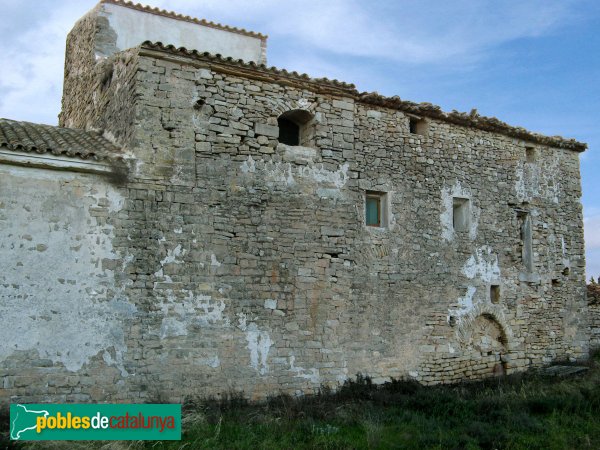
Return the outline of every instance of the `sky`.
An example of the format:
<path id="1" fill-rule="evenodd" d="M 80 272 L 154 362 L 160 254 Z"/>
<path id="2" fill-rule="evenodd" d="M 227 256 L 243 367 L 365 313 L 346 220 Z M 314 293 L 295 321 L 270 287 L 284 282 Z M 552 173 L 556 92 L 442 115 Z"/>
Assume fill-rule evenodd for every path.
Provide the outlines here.
<path id="1" fill-rule="evenodd" d="M 470 111 L 475 107 L 481 115 L 497 117 L 510 124 L 548 135 L 560 135 L 588 143 L 589 148 L 581 157 L 587 272 L 587 278 L 600 276 L 600 176 L 600 91 L 600 3 L 596 0 L 297 0 L 145 0 L 145 4 L 208 20 L 260 32 L 269 36 L 267 53 L 269 65 L 354 83 L 360 91 L 376 91 L 384 95 L 398 95 L 403 99 L 440 105 L 444 111 Z M 0 34 L 4 38 L 0 50 L 0 117 L 55 125 L 60 108 L 66 35 L 76 21 L 97 3 L 93 0 L 0 0 Z"/>

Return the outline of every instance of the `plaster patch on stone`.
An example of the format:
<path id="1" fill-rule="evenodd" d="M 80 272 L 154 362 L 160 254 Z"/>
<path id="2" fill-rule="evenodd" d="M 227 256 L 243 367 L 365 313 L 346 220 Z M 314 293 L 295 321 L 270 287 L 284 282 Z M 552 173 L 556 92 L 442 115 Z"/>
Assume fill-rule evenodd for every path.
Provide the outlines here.
<path id="1" fill-rule="evenodd" d="M 473 299 L 476 292 L 476 288 L 472 286 L 468 286 L 467 291 L 464 296 L 459 298 L 457 302 L 459 307 L 456 309 L 452 309 L 449 311 L 450 315 L 456 315 L 460 316 L 468 313 L 472 311 L 474 306 Z"/>
<path id="2" fill-rule="evenodd" d="M 135 256 L 132 254 L 126 253 L 126 254 L 122 261 L 121 267 L 121 271 L 124 272 L 126 267 L 135 260 Z"/>
<path id="3" fill-rule="evenodd" d="M 221 265 L 221 264 L 217 259 L 215 254 L 211 254 L 211 266 L 218 267 L 222 266 Z"/>
<path id="4" fill-rule="evenodd" d="M 101 354 L 107 364 L 118 367 L 124 377 L 127 373 L 123 365 L 123 356 L 127 350 L 123 329 L 125 322 L 137 312 L 124 293 L 128 281 L 115 279 L 113 267 L 120 272 L 134 259 L 129 255 L 123 258 L 113 248 L 114 226 L 99 221 L 92 213 L 97 211 L 116 212 L 124 205 L 124 199 L 116 189 L 94 176 L 21 168 L 8 166 L 0 168 L 0 190 L 3 194 L 4 215 L 0 216 L 0 256 L 3 268 L 0 274 L 0 312 L 4 323 L 0 330 L 0 360 L 5 360 L 16 352 L 36 350 L 41 358 L 48 359 L 72 372 L 78 371 L 96 355 Z M 14 241 L 21 235 L 32 236 L 32 245 Z M 46 247 L 44 252 L 37 251 L 37 243 Z M 26 198 L 27 209 L 22 207 Z"/>
<path id="5" fill-rule="evenodd" d="M 250 352 L 250 366 L 256 370 L 262 375 L 266 374 L 269 370 L 268 363 L 268 354 L 273 343 L 268 333 L 263 330 L 259 330 L 255 323 L 249 323 L 246 328 L 246 339 L 248 344 L 247 347 Z"/>
<path id="6" fill-rule="evenodd" d="M 247 315 L 244 313 L 237 313 L 238 319 L 238 324 L 237 326 L 240 330 L 245 331 L 247 330 Z"/>
<path id="7" fill-rule="evenodd" d="M 339 189 L 343 187 L 349 179 L 348 171 L 350 167 L 348 163 L 343 164 L 338 170 L 332 171 L 325 168 L 323 164 L 297 166 L 290 163 L 254 161 L 251 156 L 240 165 L 240 169 L 244 174 L 255 173 L 260 170 L 268 184 L 281 183 L 291 186 L 297 182 L 296 178 L 303 179 L 308 179 L 318 183 L 329 184 L 334 186 Z"/>
<path id="8" fill-rule="evenodd" d="M 305 110 L 309 108 L 310 104 L 309 100 L 308 100 L 304 98 L 300 98 L 297 102 L 297 108 L 299 109 L 303 109 Z"/>
<path id="9" fill-rule="evenodd" d="M 264 303 L 264 307 L 267 309 L 271 309 L 272 310 L 276 309 L 277 305 L 277 301 L 273 299 L 266 299 Z"/>
<path id="10" fill-rule="evenodd" d="M 229 326 L 229 319 L 223 316 L 226 304 L 223 300 L 213 300 L 210 296 L 199 294 L 195 296 L 190 292 L 188 292 L 188 301 L 194 304 L 194 308 L 200 313 L 194 320 L 205 326 L 211 324 L 222 323 L 226 326 Z"/>
<path id="11" fill-rule="evenodd" d="M 490 246 L 483 246 L 476 249 L 473 255 L 466 262 L 462 269 L 462 273 L 469 279 L 479 278 L 483 281 L 487 282 L 500 279 L 500 269 L 498 263 L 498 258 Z"/>
<path id="12" fill-rule="evenodd" d="M 562 193 L 561 183 L 562 171 L 561 167 L 563 163 L 562 152 L 556 150 L 551 156 L 533 163 L 520 162 L 515 172 L 515 189 L 516 195 L 519 201 L 530 201 L 536 197 L 540 197 L 558 204 Z"/>
<path id="13" fill-rule="evenodd" d="M 160 338 L 164 339 L 168 337 L 184 336 L 188 334 L 186 324 L 183 322 L 173 317 L 166 317 L 162 319 L 160 334 Z"/>
<path id="14" fill-rule="evenodd" d="M 479 222 L 480 214 L 481 213 L 480 209 L 475 206 L 471 200 L 471 218 L 469 230 L 469 237 L 471 240 L 475 240 L 477 236 L 477 231 Z"/>
<path id="15" fill-rule="evenodd" d="M 209 356 L 209 357 L 202 358 L 198 358 L 194 359 L 194 363 L 197 365 L 204 365 L 213 368 L 218 368 L 221 364 L 220 360 L 218 355 Z"/>
<path id="16" fill-rule="evenodd" d="M 344 367 L 341 369 L 341 373 L 336 376 L 336 380 L 340 383 L 343 383 L 348 380 L 348 371 L 347 367 Z"/>
<path id="17" fill-rule="evenodd" d="M 284 184 L 290 186 L 294 185 L 296 182 L 293 175 L 292 170 L 292 165 L 289 163 L 275 163 L 269 162 L 264 165 L 265 179 L 268 185 L 272 185 L 276 183 Z"/>
<path id="18" fill-rule="evenodd" d="M 310 147 L 298 146 L 291 146 L 280 143 L 278 145 L 278 150 L 281 148 L 284 154 L 283 158 L 285 161 L 301 163 L 313 163 L 317 155 L 316 149 Z"/>
<path id="19" fill-rule="evenodd" d="M 107 208 L 110 213 L 114 213 L 119 211 L 123 208 L 125 199 L 118 191 L 112 189 L 104 190 L 95 190 L 95 188 L 92 192 L 92 196 L 98 203 L 105 202 Z"/>
<path id="20" fill-rule="evenodd" d="M 241 164 L 240 168 L 243 173 L 255 173 L 256 169 L 256 165 L 251 155 L 249 155 L 247 160 L 246 160 Z"/>
<path id="21" fill-rule="evenodd" d="M 324 199 L 326 198 L 337 199 L 341 199 L 343 196 L 342 192 L 339 189 L 335 188 L 318 188 L 316 192 L 319 197 Z"/>
<path id="22" fill-rule="evenodd" d="M 348 174 L 349 164 L 345 163 L 336 171 L 331 171 L 324 168 L 322 164 L 320 164 L 313 166 L 303 166 L 297 168 L 298 175 L 302 177 L 310 178 L 319 183 L 328 183 L 332 184 L 338 188 L 341 188 L 345 185 L 349 178 Z"/>
<path id="23" fill-rule="evenodd" d="M 176 336 L 187 335 L 190 326 L 210 327 L 219 327 L 226 328 L 230 326 L 230 322 L 228 318 L 224 316 L 226 305 L 222 299 L 214 300 L 211 296 L 202 294 L 194 294 L 192 291 L 184 289 L 180 291 L 182 295 L 177 296 L 173 289 L 155 290 L 155 295 L 161 301 L 157 304 L 163 316 L 161 327 L 158 333 L 161 339 L 172 336 Z"/>
<path id="24" fill-rule="evenodd" d="M 290 368 L 289 370 L 295 373 L 294 377 L 302 378 L 306 379 L 315 384 L 320 384 L 320 377 L 319 370 L 316 368 L 306 369 L 302 367 L 295 367 L 295 357 L 293 354 L 289 359 Z"/>
<path id="25" fill-rule="evenodd" d="M 179 264 L 181 264 L 183 261 L 176 259 L 179 257 L 184 255 L 186 250 L 182 249 L 182 248 L 181 244 L 178 244 L 175 248 L 171 250 L 167 250 L 167 255 L 164 259 L 160 261 L 161 266 L 172 263 Z"/>

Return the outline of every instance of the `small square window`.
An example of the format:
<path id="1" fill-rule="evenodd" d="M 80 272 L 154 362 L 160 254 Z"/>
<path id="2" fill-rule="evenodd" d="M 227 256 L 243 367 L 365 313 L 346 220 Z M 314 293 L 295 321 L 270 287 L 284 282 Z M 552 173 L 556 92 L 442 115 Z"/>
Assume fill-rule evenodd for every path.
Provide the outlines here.
<path id="1" fill-rule="evenodd" d="M 367 191 L 365 197 L 365 222 L 367 226 L 376 227 L 386 227 L 386 222 L 387 211 L 386 198 L 387 194 L 382 192 Z"/>
<path id="2" fill-rule="evenodd" d="M 303 110 L 293 110 L 285 112 L 279 116 L 277 120 L 279 129 L 278 139 L 280 143 L 291 146 L 310 146 L 314 145 L 315 131 L 315 124 L 313 115 L 307 111 Z"/>
<path id="3" fill-rule="evenodd" d="M 425 135 L 427 132 L 427 123 L 424 119 L 420 119 L 415 117 L 409 117 L 409 132 L 412 134 Z"/>
<path id="4" fill-rule="evenodd" d="M 498 285 L 491 285 L 490 288 L 490 299 L 491 303 L 496 304 L 500 302 L 500 286 Z"/>
<path id="5" fill-rule="evenodd" d="M 470 208 L 469 206 L 470 202 L 468 198 L 453 197 L 453 226 L 455 231 L 468 231 L 470 226 Z"/>
<path id="6" fill-rule="evenodd" d="M 525 148 L 526 158 L 526 162 L 529 163 L 534 163 L 536 160 L 536 152 L 534 147 L 532 146 L 526 146 Z"/>

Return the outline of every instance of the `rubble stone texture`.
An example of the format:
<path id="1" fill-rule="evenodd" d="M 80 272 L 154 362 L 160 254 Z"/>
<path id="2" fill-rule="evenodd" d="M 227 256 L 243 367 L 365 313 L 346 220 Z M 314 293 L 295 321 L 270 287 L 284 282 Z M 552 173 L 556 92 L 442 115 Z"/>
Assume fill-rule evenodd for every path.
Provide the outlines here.
<path id="1" fill-rule="evenodd" d="M 445 383 L 515 372 L 561 360 L 587 358 L 590 340 L 586 294 L 579 155 L 586 145 L 556 137 L 543 137 L 476 114 L 443 113 L 437 107 L 357 92 L 353 86 L 149 42 L 96 61 L 94 50 L 96 16 L 89 15 L 79 21 L 68 38 L 62 126 L 100 131 L 130 158 L 128 180 L 117 184 L 100 175 L 0 166 L 0 222 L 2 318 L 1 401 L 145 401 L 242 392 L 252 399 L 278 393 L 307 394 L 363 373 L 377 382 L 408 377 L 425 384 Z M 278 116 L 291 111 L 303 111 L 302 147 L 279 143 Z M 380 193 L 383 227 L 365 225 L 365 193 Z M 460 231 L 454 221 L 455 198 L 466 207 Z M 418 134 L 411 131 L 410 121 L 419 120 Z"/>
<path id="2" fill-rule="evenodd" d="M 587 292 L 589 308 L 589 318 L 591 334 L 590 343 L 591 350 L 600 350 L 600 285 L 593 283 L 587 285 Z"/>

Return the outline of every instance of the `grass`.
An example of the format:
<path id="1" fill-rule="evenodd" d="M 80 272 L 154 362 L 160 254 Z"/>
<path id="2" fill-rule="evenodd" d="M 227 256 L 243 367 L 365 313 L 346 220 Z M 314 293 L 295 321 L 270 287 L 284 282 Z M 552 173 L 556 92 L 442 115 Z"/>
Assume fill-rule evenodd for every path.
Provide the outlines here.
<path id="1" fill-rule="evenodd" d="M 325 391 L 318 395 L 301 398 L 279 396 L 261 404 L 251 404 L 235 395 L 226 400 L 190 401 L 184 405 L 183 428 L 183 441 L 95 442 L 60 442 L 31 444 L 20 448 L 43 449 L 173 449 L 348 449 L 352 448 L 453 449 L 600 449 L 600 358 L 596 355 L 586 373 L 568 379 L 550 378 L 529 374 L 460 385 L 424 387 L 412 382 L 395 381 L 382 386 L 372 385 L 369 379 L 359 376 L 335 393 Z"/>

